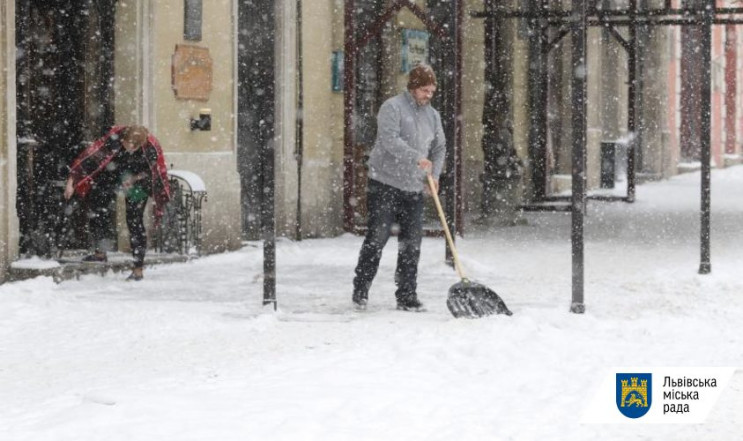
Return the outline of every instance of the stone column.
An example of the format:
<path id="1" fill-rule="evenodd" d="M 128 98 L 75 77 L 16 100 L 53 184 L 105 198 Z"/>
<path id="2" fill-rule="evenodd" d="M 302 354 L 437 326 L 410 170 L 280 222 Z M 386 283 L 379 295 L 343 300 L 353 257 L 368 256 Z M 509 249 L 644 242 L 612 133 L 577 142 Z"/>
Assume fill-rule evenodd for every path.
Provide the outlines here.
<path id="1" fill-rule="evenodd" d="M 18 257 L 18 223 L 15 204 L 16 198 L 16 129 L 15 58 L 15 2 L 1 2 L 0 7 L 0 91 L 4 91 L 0 100 L 0 283 L 7 280 L 10 263 Z"/>

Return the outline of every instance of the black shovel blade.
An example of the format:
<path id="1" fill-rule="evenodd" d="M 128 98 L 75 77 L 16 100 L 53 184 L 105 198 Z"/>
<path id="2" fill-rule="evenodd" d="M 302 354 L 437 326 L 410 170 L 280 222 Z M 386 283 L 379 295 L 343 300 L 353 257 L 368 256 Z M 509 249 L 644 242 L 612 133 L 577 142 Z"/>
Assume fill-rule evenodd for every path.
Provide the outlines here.
<path id="1" fill-rule="evenodd" d="M 456 318 L 476 318 L 494 314 L 499 314 L 512 315 L 512 313 L 507 307 L 502 299 L 492 290 L 481 284 L 467 280 L 463 280 L 451 286 L 449 290 L 447 301 L 447 306 L 452 314 Z"/>

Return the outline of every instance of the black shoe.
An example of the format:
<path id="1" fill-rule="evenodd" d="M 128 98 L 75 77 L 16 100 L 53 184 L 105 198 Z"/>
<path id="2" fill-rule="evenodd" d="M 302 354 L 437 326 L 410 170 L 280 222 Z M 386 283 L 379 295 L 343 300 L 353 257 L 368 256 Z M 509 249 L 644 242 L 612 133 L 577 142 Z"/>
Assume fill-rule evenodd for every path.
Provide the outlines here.
<path id="1" fill-rule="evenodd" d="M 96 251 L 95 253 L 84 257 L 82 259 L 83 262 L 107 262 L 107 253 L 103 252 Z"/>
<path id="2" fill-rule="evenodd" d="M 426 311 L 425 307 L 415 296 L 410 298 L 402 299 L 398 299 L 397 304 L 397 308 L 398 310 L 418 312 L 422 312 Z"/>
<path id="3" fill-rule="evenodd" d="M 360 311 L 366 310 L 367 304 L 368 302 L 366 296 L 361 294 L 355 293 L 354 293 L 352 297 L 352 300 L 356 309 Z"/>
<path id="4" fill-rule="evenodd" d="M 367 300 L 365 299 L 359 299 L 358 301 L 354 301 L 354 305 L 356 310 L 359 311 L 365 311 L 367 308 Z"/>
<path id="5" fill-rule="evenodd" d="M 143 275 L 141 274 L 137 274 L 133 272 L 124 280 L 129 281 L 140 281 L 143 279 Z"/>

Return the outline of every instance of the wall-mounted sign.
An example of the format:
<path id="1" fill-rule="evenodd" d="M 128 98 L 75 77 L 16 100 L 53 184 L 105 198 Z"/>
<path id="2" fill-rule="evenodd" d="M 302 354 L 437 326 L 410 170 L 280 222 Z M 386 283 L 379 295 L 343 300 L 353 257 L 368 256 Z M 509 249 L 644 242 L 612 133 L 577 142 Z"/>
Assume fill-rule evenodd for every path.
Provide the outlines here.
<path id="1" fill-rule="evenodd" d="M 331 68 L 331 87 L 333 92 L 342 92 L 344 89 L 344 53 L 341 51 L 332 51 Z"/>
<path id="2" fill-rule="evenodd" d="M 427 64 L 429 49 L 429 33 L 421 30 L 402 29 L 401 72 L 406 73 L 410 71 L 415 65 L 422 62 Z"/>
<path id="3" fill-rule="evenodd" d="M 209 54 L 208 48 L 199 47 L 190 45 L 177 44 L 172 59 L 172 87 L 177 98 L 181 99 L 208 100 L 212 87 L 212 60 Z"/>

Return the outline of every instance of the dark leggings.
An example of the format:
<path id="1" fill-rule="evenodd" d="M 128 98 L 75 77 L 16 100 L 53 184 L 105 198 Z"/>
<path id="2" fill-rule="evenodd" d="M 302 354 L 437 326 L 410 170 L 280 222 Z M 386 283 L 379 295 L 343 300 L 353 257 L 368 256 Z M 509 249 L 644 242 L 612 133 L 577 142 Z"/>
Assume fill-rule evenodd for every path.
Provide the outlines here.
<path id="1" fill-rule="evenodd" d="M 143 268 L 147 244 L 146 233 L 144 223 L 144 212 L 147 199 L 137 201 L 133 201 L 128 198 L 125 199 L 126 207 L 126 220 L 130 238 L 130 245 L 134 261 L 134 268 Z"/>
<path id="2" fill-rule="evenodd" d="M 89 196 L 91 207 L 89 215 L 91 237 L 97 250 L 105 252 L 115 249 L 116 235 L 115 225 L 116 191 L 119 179 L 118 175 L 109 173 L 102 173 L 99 177 L 98 182 L 93 187 Z M 134 261 L 134 268 L 143 268 L 147 242 L 144 221 L 144 213 L 147 197 L 142 200 L 135 200 L 125 197 L 126 217 L 127 226 L 130 236 L 130 245 Z"/>

